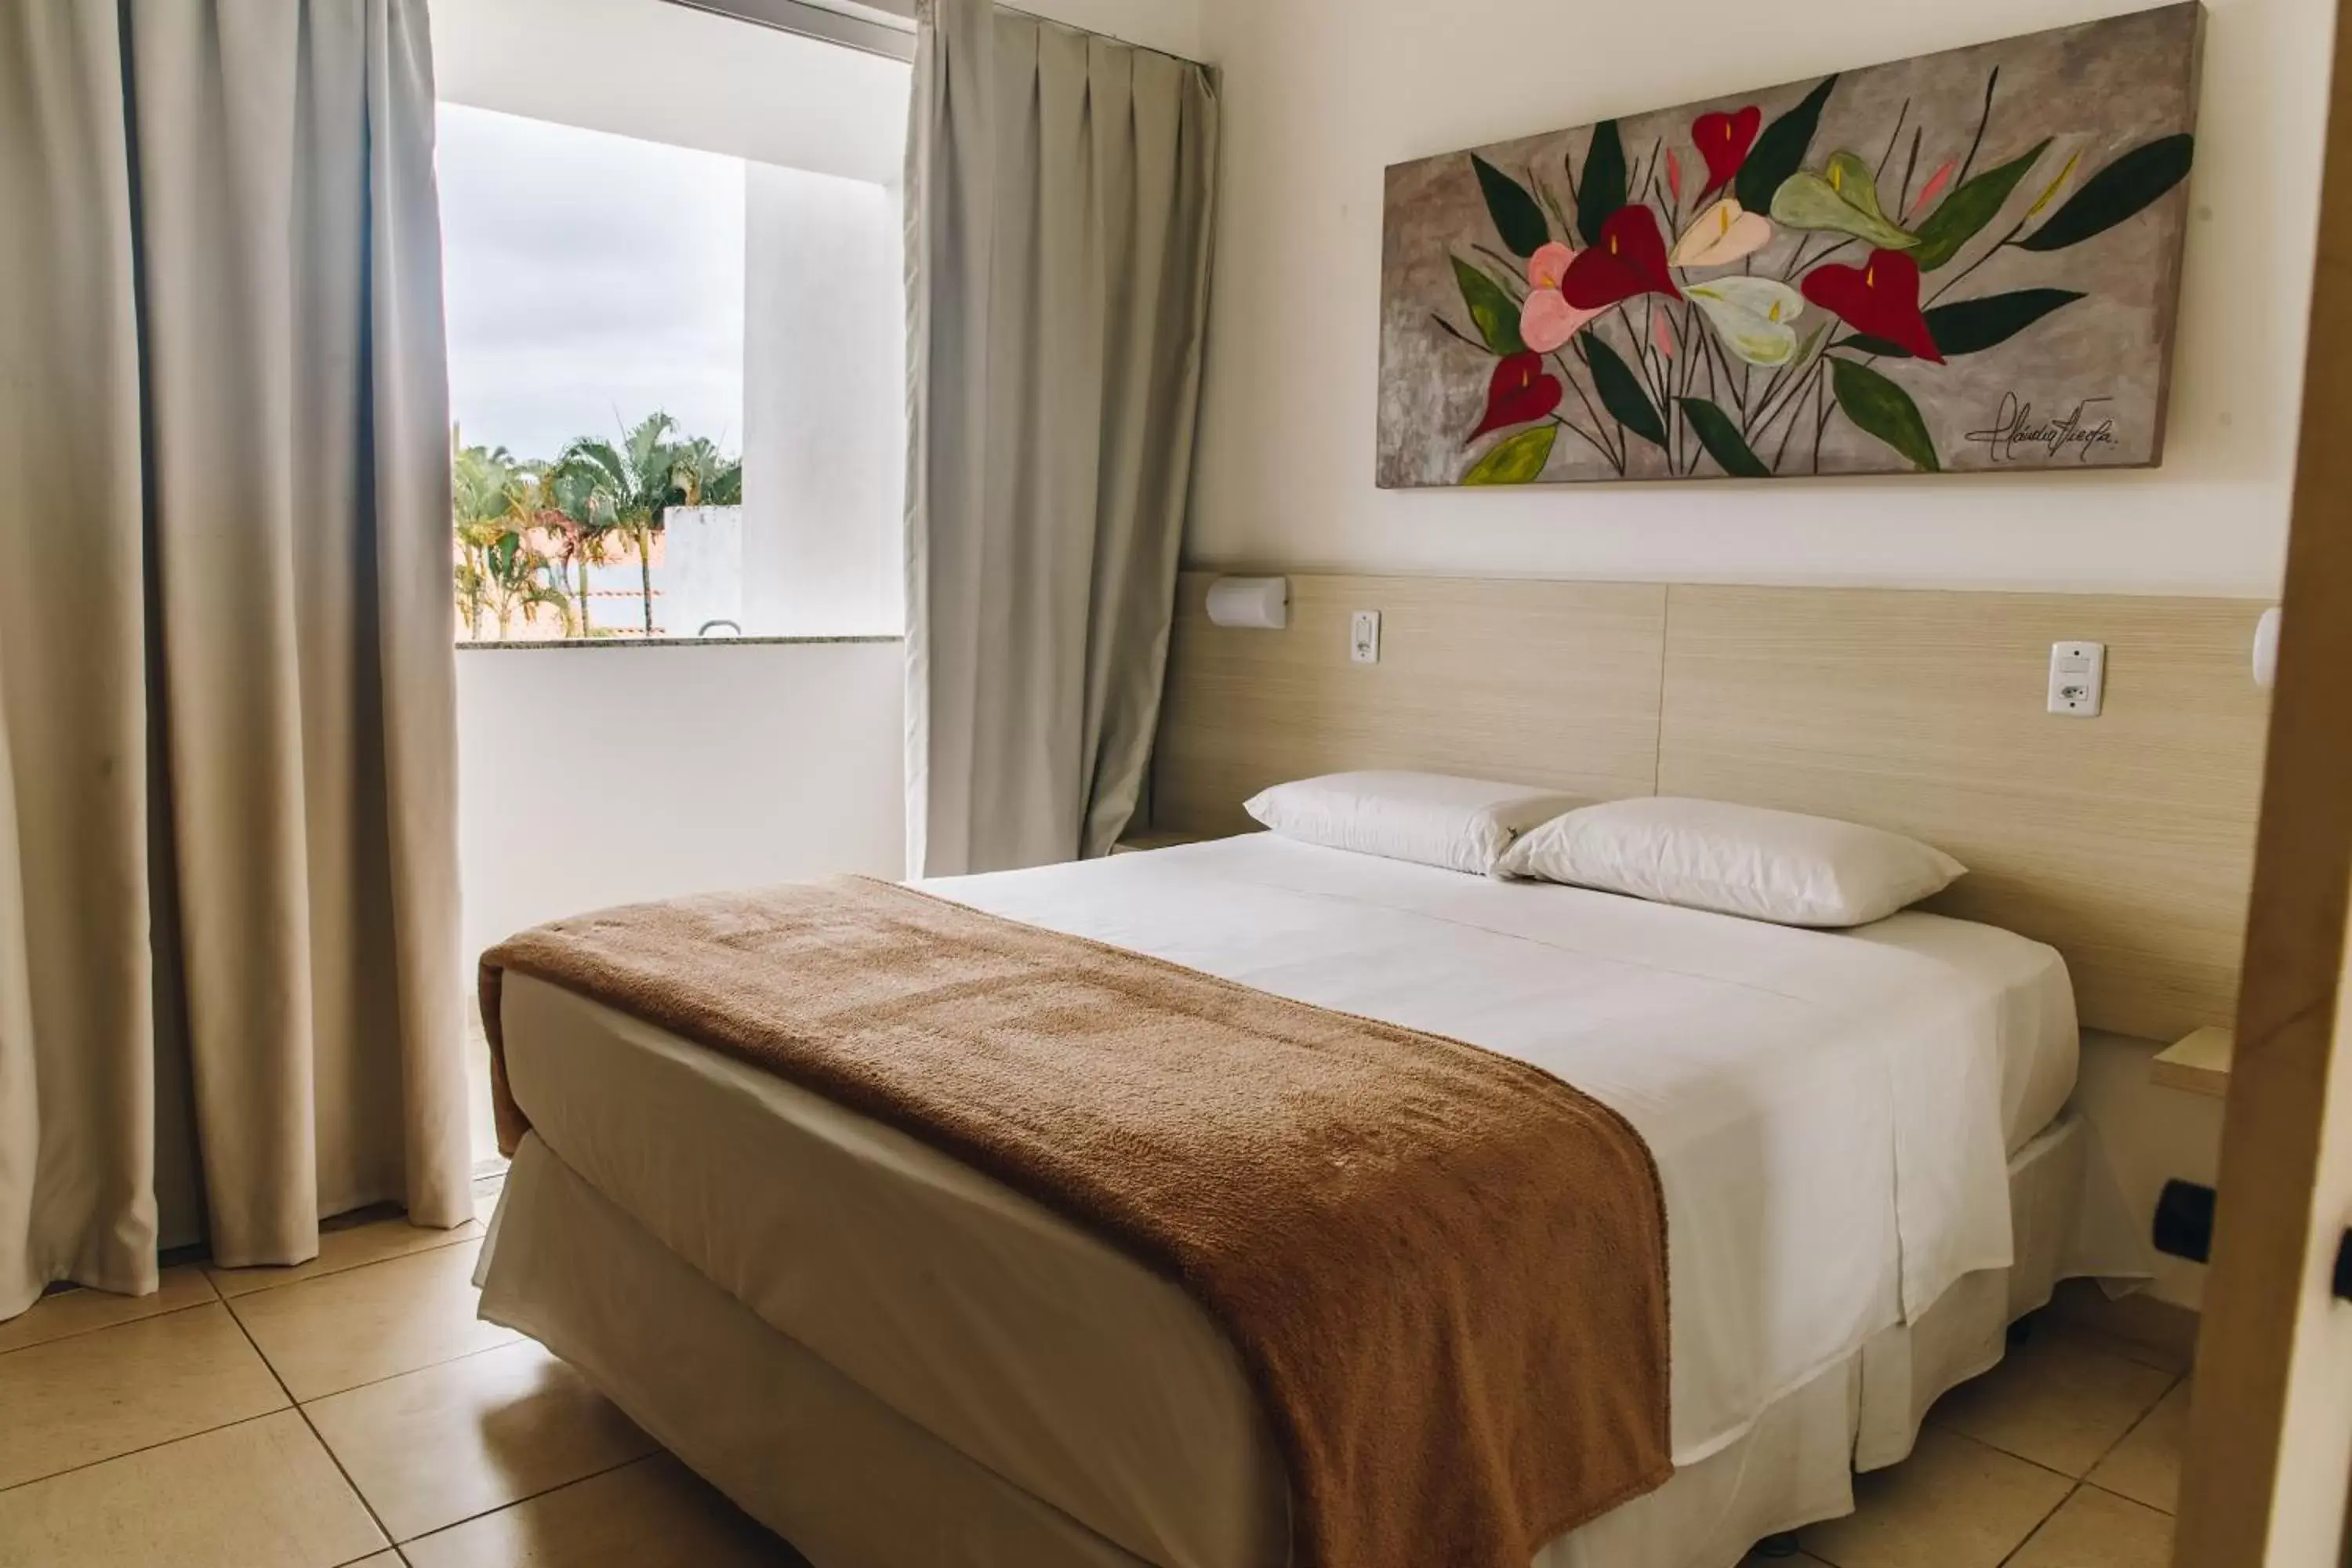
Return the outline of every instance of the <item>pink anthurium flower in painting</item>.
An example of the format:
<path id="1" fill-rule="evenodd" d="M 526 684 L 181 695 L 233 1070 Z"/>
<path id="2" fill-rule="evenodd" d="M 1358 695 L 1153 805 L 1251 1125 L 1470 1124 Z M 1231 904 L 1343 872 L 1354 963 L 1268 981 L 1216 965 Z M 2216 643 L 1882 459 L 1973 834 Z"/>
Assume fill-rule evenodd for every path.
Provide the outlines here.
<path id="1" fill-rule="evenodd" d="M 1651 326 L 1653 342 L 1662 359 L 1670 361 L 1675 353 L 1675 341 L 1667 318 L 1663 310 L 1651 315 Z"/>
<path id="2" fill-rule="evenodd" d="M 1528 285 L 1535 289 L 1558 289 L 1575 254 L 1568 245 L 1558 241 L 1548 241 L 1528 258 L 1526 268 Z"/>
<path id="3" fill-rule="evenodd" d="M 1950 182 L 1956 167 L 1956 160 L 1948 159 L 1937 168 L 1922 187 L 1908 210 L 1917 211 L 1926 209 Z"/>
<path id="4" fill-rule="evenodd" d="M 1570 305 L 1558 288 L 1546 288 L 1531 292 L 1523 305 L 1519 331 L 1526 346 L 1538 353 L 1547 353 L 1562 346 L 1601 311 L 1599 308 L 1585 310 Z"/>
<path id="5" fill-rule="evenodd" d="M 1479 424 L 1464 441 L 1465 446 L 1495 429 L 1540 419 L 1550 414 L 1560 403 L 1564 388 L 1559 379 L 1543 371 L 1540 354 L 1532 351 L 1504 356 L 1491 378 L 1486 412 Z"/>
<path id="6" fill-rule="evenodd" d="M 1699 115 L 1692 123 L 1693 142 L 1707 163 L 1709 180 L 1699 195 L 1703 198 L 1730 182 L 1738 173 L 1758 137 L 1761 124 L 1761 110 L 1752 104 L 1728 115 L 1719 111 Z"/>
<path id="7" fill-rule="evenodd" d="M 1665 174 L 1669 191 L 1675 203 L 1679 204 L 1682 195 L 1682 170 L 1680 161 L 1675 150 L 1669 147 L 1664 153 Z"/>
<path id="8" fill-rule="evenodd" d="M 1902 250 L 1874 249 L 1863 268 L 1832 264 L 1817 267 L 1801 280 L 1803 298 L 1838 316 L 1856 331 L 1895 344 L 1918 359 L 1942 363 L 1943 359 L 1918 304 L 1919 271 L 1916 262 Z"/>
<path id="9" fill-rule="evenodd" d="M 1678 239 L 1668 259 L 1675 268 L 1708 268 L 1727 265 L 1759 249 L 1770 242 L 1775 232 L 1771 222 L 1761 215 L 1746 212 L 1736 199 L 1726 195 L 1701 212 Z"/>
<path id="10" fill-rule="evenodd" d="M 1570 306 L 1595 311 L 1644 293 L 1661 293 L 1675 299 L 1682 298 L 1668 271 L 1666 247 L 1651 208 L 1637 205 L 1620 208 L 1602 223 L 1598 242 L 1577 254 L 1562 281 L 1561 291 Z"/>

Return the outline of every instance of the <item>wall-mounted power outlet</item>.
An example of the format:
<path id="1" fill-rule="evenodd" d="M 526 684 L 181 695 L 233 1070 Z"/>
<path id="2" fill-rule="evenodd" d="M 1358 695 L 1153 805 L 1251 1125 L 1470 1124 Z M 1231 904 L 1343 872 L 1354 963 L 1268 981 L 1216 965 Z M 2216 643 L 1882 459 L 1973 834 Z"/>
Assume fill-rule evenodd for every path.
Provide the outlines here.
<path id="1" fill-rule="evenodd" d="M 2050 713 L 2077 717 L 2095 717 L 2102 711 L 2105 645 L 2096 642 L 2069 641 L 2052 645 L 2046 707 Z"/>
<path id="2" fill-rule="evenodd" d="M 1352 613 L 1350 626 L 1350 657 L 1352 663 L 1371 664 L 1379 662 L 1381 641 L 1381 613 L 1376 610 L 1361 610 Z"/>

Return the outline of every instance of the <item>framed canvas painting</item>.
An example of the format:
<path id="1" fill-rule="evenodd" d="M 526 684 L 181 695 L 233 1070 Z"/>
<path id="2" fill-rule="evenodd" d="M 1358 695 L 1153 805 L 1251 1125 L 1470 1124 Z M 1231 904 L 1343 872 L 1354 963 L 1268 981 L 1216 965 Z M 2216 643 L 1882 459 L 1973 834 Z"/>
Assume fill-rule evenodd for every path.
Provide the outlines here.
<path id="1" fill-rule="evenodd" d="M 2202 7 L 2192 3 L 1790 83 L 1390 167 L 1385 186 L 1377 480 L 1383 487 L 2137 467 L 2159 462 L 2192 153 Z"/>

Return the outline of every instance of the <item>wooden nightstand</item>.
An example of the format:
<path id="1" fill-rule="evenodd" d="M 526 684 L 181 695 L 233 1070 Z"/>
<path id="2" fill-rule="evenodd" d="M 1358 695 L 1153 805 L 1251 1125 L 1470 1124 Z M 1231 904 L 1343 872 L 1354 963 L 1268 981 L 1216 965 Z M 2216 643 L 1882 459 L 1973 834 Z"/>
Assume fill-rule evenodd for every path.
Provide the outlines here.
<path id="1" fill-rule="evenodd" d="M 2158 1054 L 2151 1066 L 2151 1079 L 2159 1085 L 2218 1098 L 2227 1096 L 2234 1046 L 2233 1031 L 2225 1027 L 2209 1026 L 2199 1029 Z"/>
<path id="2" fill-rule="evenodd" d="M 1112 854 L 1140 852 L 1205 841 L 1218 836 L 1175 829 L 1157 828 L 1132 829 L 1112 847 Z"/>

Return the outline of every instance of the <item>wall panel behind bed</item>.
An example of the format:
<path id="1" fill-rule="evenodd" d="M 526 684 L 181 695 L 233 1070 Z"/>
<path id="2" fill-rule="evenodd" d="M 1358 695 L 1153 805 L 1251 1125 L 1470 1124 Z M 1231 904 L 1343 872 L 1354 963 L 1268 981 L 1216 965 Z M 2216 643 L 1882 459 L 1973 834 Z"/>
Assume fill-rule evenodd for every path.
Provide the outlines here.
<path id="1" fill-rule="evenodd" d="M 1248 829 L 1241 802 L 1266 783 L 1344 768 L 1407 767 L 1524 780 L 1603 797 L 1657 792 L 1702 795 L 1835 816 L 1906 831 L 1946 847 L 1974 868 L 1936 907 L 2046 940 L 2067 955 L 2086 1025 L 2167 1039 L 2232 1016 L 2258 797 L 2266 696 L 2251 682 L 2247 658 L 2259 603 L 2229 599 L 1292 575 L 1292 625 L 1281 633 L 1213 627 L 1202 609 L 1209 574 L 1183 576 L 1155 771 L 1154 825 L 1203 833 Z M 2097 720 L 2064 719 L 2042 710 L 2050 643 L 2072 638 L 2108 644 L 2105 710 Z M 1356 608 L 1383 612 L 1381 662 L 1349 663 L 1347 617 Z"/>
<path id="2" fill-rule="evenodd" d="M 2250 678 L 2249 647 L 2261 605 L 2231 600 L 2097 595 L 1677 586 L 1670 592 L 1659 793 L 1727 798 L 1872 823 L 1937 843 L 1972 868 L 1930 908 L 2008 927 L 2064 952 L 2085 1023 L 2126 1034 L 2166 1039 L 2232 1018 L 2250 879 L 2267 700 Z M 2107 643 L 2106 699 L 2098 718 L 2066 718 L 2043 711 L 2051 643 L 2073 638 Z"/>
<path id="3" fill-rule="evenodd" d="M 1254 828 L 1241 804 L 1270 783 L 1345 769 L 1398 768 L 1518 780 L 1602 798 L 1654 792 L 1666 589 L 1662 584 L 1292 575 L 1289 626 L 1282 632 L 1214 627 L 1202 605 L 1211 574 L 1182 574 L 1154 780 L 1154 823 L 1226 834 Z M 1381 661 L 1360 666 L 1349 661 L 1349 615 L 1362 607 L 1383 614 Z"/>

